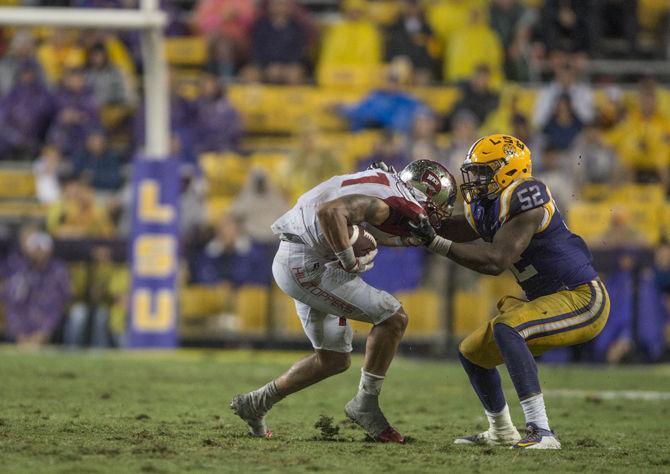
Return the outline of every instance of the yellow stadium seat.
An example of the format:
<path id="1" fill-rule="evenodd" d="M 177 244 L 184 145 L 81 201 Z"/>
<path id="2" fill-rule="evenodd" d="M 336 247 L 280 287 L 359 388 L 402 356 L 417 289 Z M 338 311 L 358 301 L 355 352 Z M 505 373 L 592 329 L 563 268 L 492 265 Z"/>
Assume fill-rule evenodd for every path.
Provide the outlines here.
<path id="1" fill-rule="evenodd" d="M 238 289 L 236 293 L 236 313 L 239 319 L 239 329 L 244 332 L 262 334 L 266 332 L 268 327 L 269 294 L 270 292 L 266 287 L 251 285 L 246 285 Z"/>
<path id="2" fill-rule="evenodd" d="M 440 114 L 446 114 L 450 112 L 458 99 L 459 99 L 459 93 L 458 89 L 450 87 L 423 87 L 419 88 L 414 88 L 409 91 L 410 93 L 429 105 L 432 110 Z"/>
<path id="3" fill-rule="evenodd" d="M 230 196 L 214 196 L 208 198 L 205 203 L 205 213 L 208 224 L 216 225 L 222 217 L 226 214 L 234 198 Z"/>
<path id="4" fill-rule="evenodd" d="M 0 169 L 0 198 L 9 199 L 18 199 L 35 198 L 35 182 L 33 174 L 30 170 Z"/>
<path id="5" fill-rule="evenodd" d="M 115 105 L 107 105 L 102 107 L 101 112 L 101 121 L 106 130 L 112 130 L 116 129 L 123 124 L 124 120 L 130 116 L 133 111 L 134 110 L 130 107 Z"/>
<path id="6" fill-rule="evenodd" d="M 272 302 L 271 307 L 274 324 L 274 329 L 278 336 L 283 337 L 295 337 L 303 334 L 302 326 L 296 312 L 294 300 L 284 293 L 277 287 L 273 285 L 271 292 Z"/>
<path id="7" fill-rule="evenodd" d="M 293 133 L 298 130 L 301 120 L 314 114 L 318 107 L 318 90 L 312 87 L 302 86 L 290 87 L 258 85 L 231 85 L 228 90 L 228 96 L 230 100 L 240 113 L 248 131 L 256 133 Z"/>
<path id="8" fill-rule="evenodd" d="M 347 153 L 348 143 L 349 137 L 354 133 L 346 132 L 329 132 L 325 133 L 318 134 L 317 140 L 319 145 L 320 146 L 328 149 L 338 156 L 338 158 L 342 158 L 342 155 Z"/>
<path id="9" fill-rule="evenodd" d="M 208 58 L 208 51 L 207 44 L 204 38 L 197 36 L 189 37 L 176 37 L 166 38 L 165 43 L 165 48 L 167 60 L 171 65 L 194 66 L 200 66 L 204 65 Z"/>
<path id="10" fill-rule="evenodd" d="M 606 233 L 611 223 L 612 211 L 612 205 L 608 203 L 596 203 L 578 202 L 573 204 L 568 215 L 568 224 L 572 232 L 576 233 L 586 240 L 592 242 Z"/>
<path id="11" fill-rule="evenodd" d="M 479 310 L 481 299 L 476 291 L 465 291 L 461 290 L 454 293 L 452 321 L 452 331 L 454 336 L 460 339 L 471 333 L 489 319 L 489 315 Z"/>
<path id="12" fill-rule="evenodd" d="M 260 85 L 230 85 L 227 89 L 227 96 L 228 98 L 241 115 L 246 129 L 250 132 L 261 132 L 266 130 L 267 114 L 267 105 L 268 101 L 267 94 L 267 88 Z"/>
<path id="13" fill-rule="evenodd" d="M 201 73 L 198 71 L 193 69 L 173 67 L 170 72 L 170 79 L 174 84 L 177 94 L 191 100 L 197 99 L 200 89 L 199 81 L 200 83 Z"/>
<path id="14" fill-rule="evenodd" d="M 637 230 L 644 238 L 646 244 L 654 246 L 659 243 L 661 235 L 661 219 L 663 206 L 660 205 L 633 201 L 635 202 L 628 202 L 625 206 L 631 227 Z"/>
<path id="15" fill-rule="evenodd" d="M 282 168 L 286 167 L 288 158 L 286 154 L 278 153 L 256 153 L 251 155 L 250 160 L 251 167 L 255 167 L 260 168 L 268 172 L 269 175 L 272 179 Z"/>
<path id="16" fill-rule="evenodd" d="M 188 319 L 201 318 L 210 316 L 232 309 L 232 291 L 228 285 L 190 285 L 180 289 L 179 294 L 180 317 Z"/>
<path id="17" fill-rule="evenodd" d="M 262 112 L 264 119 L 262 130 L 272 133 L 289 133 L 293 134 L 299 131 L 301 124 L 306 120 L 310 119 L 316 109 L 315 100 L 315 95 L 317 92 L 313 87 L 285 87 L 269 86 L 265 92 L 265 98 L 266 102 L 262 108 Z"/>
<path id="18" fill-rule="evenodd" d="M 371 130 L 367 130 L 349 134 L 349 135 L 346 141 L 346 145 L 349 152 L 359 157 L 372 153 L 375 144 L 379 141 L 381 134 L 379 131 Z"/>
<path id="19" fill-rule="evenodd" d="M 394 22 L 397 17 L 400 10 L 399 2 L 392 0 L 378 0 L 373 2 L 369 2 L 367 8 L 368 17 L 377 24 L 385 26 Z"/>
<path id="20" fill-rule="evenodd" d="M 665 200 L 665 192 L 662 186 L 657 184 L 627 184 L 614 188 L 610 188 L 610 192 L 608 200 L 612 202 L 623 203 L 630 203 L 637 202 L 653 204 L 662 204 Z"/>
<path id="21" fill-rule="evenodd" d="M 297 146 L 295 137 L 288 135 L 247 135 L 242 138 L 241 149 L 255 150 L 259 152 L 272 151 L 280 149 L 287 150 L 292 150 Z"/>
<path id="22" fill-rule="evenodd" d="M 432 338 L 440 335 L 443 324 L 443 311 L 441 307 L 442 302 L 440 296 L 433 291 L 422 289 L 418 290 L 398 293 L 394 296 L 402 303 L 404 309 L 409 317 L 409 322 L 405 336 L 417 338 Z"/>
<path id="23" fill-rule="evenodd" d="M 382 69 L 382 65 L 339 65 L 333 64 L 331 65 L 323 65 L 320 70 L 320 76 L 319 85 L 324 87 L 341 88 L 370 88 L 379 85 L 381 76 Z"/>
<path id="24" fill-rule="evenodd" d="M 582 200 L 589 201 L 602 201 L 607 199 L 612 191 L 612 186 L 604 184 L 590 184 L 582 187 L 580 191 L 580 196 Z"/>
<path id="25" fill-rule="evenodd" d="M 373 152 L 375 145 L 380 139 L 380 134 L 378 131 L 370 130 L 348 134 L 344 142 L 344 155 L 340 158 L 347 168 L 352 170 L 356 168 L 359 160 L 368 156 Z"/>
<path id="26" fill-rule="evenodd" d="M 661 233 L 661 220 L 663 216 L 663 205 L 658 203 L 632 201 L 628 202 L 616 202 L 576 203 L 572 206 L 568 215 L 568 223 L 572 231 L 584 238 L 587 242 L 596 243 L 606 237 L 611 230 L 613 218 L 619 214 L 623 216 L 629 228 L 633 229 L 637 236 L 647 245 L 655 245 L 660 241 Z"/>
<path id="27" fill-rule="evenodd" d="M 660 209 L 660 223 L 661 235 L 664 240 L 670 241 L 670 203 L 664 203 Z"/>
<path id="28" fill-rule="evenodd" d="M 209 186 L 209 191 L 210 195 L 219 196 L 233 196 L 237 194 L 245 183 L 249 170 L 249 158 L 233 153 L 206 153 L 201 155 L 199 161 Z"/>
<path id="29" fill-rule="evenodd" d="M 507 83 L 500 89 L 500 102 L 498 108 L 492 112 L 481 126 L 479 131 L 481 135 L 494 133 L 498 133 L 502 130 L 510 130 L 512 127 L 512 120 L 514 115 L 518 113 L 526 117 L 529 121 L 532 115 L 536 93 L 534 90 L 526 90 L 515 84 Z"/>
<path id="30" fill-rule="evenodd" d="M 351 105 L 361 100 L 369 91 L 370 87 L 361 87 L 363 88 L 349 89 L 319 88 L 315 89 L 315 93 L 314 104 L 315 108 L 311 117 L 319 129 L 328 131 L 343 130 L 347 129 L 347 122 L 336 114 L 333 109 L 337 105 Z"/>
<path id="31" fill-rule="evenodd" d="M 331 150 L 342 164 L 349 170 L 355 169 L 359 160 L 372 153 L 375 144 L 379 139 L 380 135 L 379 131 L 369 130 L 354 133 L 346 132 L 324 133 L 319 138 L 319 144 Z"/>
<path id="32" fill-rule="evenodd" d="M 15 219 L 19 220 L 29 218 L 42 219 L 46 219 L 48 212 L 48 206 L 44 204 L 32 201 L 28 202 L 24 201 L 0 201 L 0 218 L 7 219 Z"/>

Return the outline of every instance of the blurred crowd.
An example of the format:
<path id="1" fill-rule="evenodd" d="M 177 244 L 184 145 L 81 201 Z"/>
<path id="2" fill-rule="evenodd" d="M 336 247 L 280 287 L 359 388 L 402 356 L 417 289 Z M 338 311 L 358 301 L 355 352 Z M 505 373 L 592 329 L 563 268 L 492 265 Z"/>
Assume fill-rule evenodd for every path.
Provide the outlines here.
<path id="1" fill-rule="evenodd" d="M 610 190 L 632 185 L 647 185 L 664 198 L 670 190 L 670 95 L 665 84 L 652 74 L 637 74 L 631 87 L 622 87 L 615 73 L 595 78 L 587 72 L 591 59 L 666 59 L 668 7 L 652 0 L 424 0 L 318 2 L 283 0 L 200 0 L 194 3 L 160 2 L 169 17 L 168 37 L 195 39 L 205 53 L 197 67 L 173 65 L 170 75 L 171 153 L 178 157 L 181 182 L 181 285 L 270 286 L 270 267 L 275 241 L 268 226 L 302 192 L 332 175 L 365 168 L 379 159 L 400 169 L 412 160 L 428 158 L 442 162 L 460 179 L 459 166 L 470 145 L 483 133 L 505 131 L 525 141 L 532 149 L 534 174 L 549 186 L 560 209 L 567 215 L 577 203 L 606 196 Z M 37 345 L 57 338 L 69 345 L 123 345 L 128 270 L 110 242 L 127 239 L 130 229 L 132 159 L 143 148 L 145 125 L 140 44 L 137 33 L 85 30 L 10 28 L 0 35 L 0 164 L 31 167 L 36 197 L 47 209 L 44 221 L 21 225 L 6 252 L 3 289 L 6 336 L 22 344 Z M 228 94 L 231 85 L 338 88 L 344 76 L 361 92 L 359 75 L 378 74 L 355 100 L 335 101 L 324 106 L 325 112 L 343 122 L 352 140 L 374 130 L 371 144 L 345 161 L 317 121 L 305 116 L 293 134 L 271 149 L 284 157 L 280 166 L 252 167 L 250 158 L 266 137 L 249 132 L 249 117 Z M 641 236 L 625 210 L 613 210 L 608 230 L 589 242 L 597 251 L 624 248 L 656 252 L 656 257 L 644 260 L 633 251 L 609 270 L 612 285 L 621 285 L 617 294 L 635 295 L 648 289 L 658 303 L 653 310 L 636 306 L 642 297 L 613 306 L 613 327 L 620 327 L 594 359 L 616 361 L 632 350 L 640 314 L 653 315 L 655 334 L 663 333 L 667 319 L 670 261 L 663 237 L 651 243 Z M 434 275 L 435 264 L 420 250 L 396 251 L 382 250 L 369 280 L 391 291 L 408 291 L 426 284 Z M 219 193 L 202 164 L 205 156 L 231 156 L 248 169 L 240 189 L 212 216 L 211 196 Z M 69 0 L 43 2 L 32 0 L 26 4 L 133 9 L 135 0 Z M 58 252 L 60 241 L 91 241 L 84 258 L 66 265 Z M 415 91 L 419 88 L 451 88 L 456 96 L 446 111 Z M 400 279 L 388 279 L 399 260 L 410 270 Z"/>

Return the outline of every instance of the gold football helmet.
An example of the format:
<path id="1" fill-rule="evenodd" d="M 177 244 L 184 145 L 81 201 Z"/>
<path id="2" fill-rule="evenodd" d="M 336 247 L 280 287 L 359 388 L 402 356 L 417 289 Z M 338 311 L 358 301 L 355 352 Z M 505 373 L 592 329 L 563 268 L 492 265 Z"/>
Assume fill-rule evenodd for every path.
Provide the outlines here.
<path id="1" fill-rule="evenodd" d="M 439 228 L 443 220 L 451 215 L 457 192 L 455 180 L 451 174 L 444 166 L 437 162 L 423 159 L 411 162 L 399 174 L 400 180 L 424 195 L 426 199 L 420 199 L 421 206 L 425 209 L 430 222 L 435 228 Z"/>
<path id="2" fill-rule="evenodd" d="M 512 136 L 501 134 L 495 134 L 481 138 L 473 144 L 467 154 L 461 169 L 463 180 L 461 187 L 461 192 L 466 203 L 484 197 L 492 199 L 500 192 L 510 185 L 515 180 L 530 177 L 532 169 L 531 164 L 531 153 L 528 147 L 520 140 Z"/>

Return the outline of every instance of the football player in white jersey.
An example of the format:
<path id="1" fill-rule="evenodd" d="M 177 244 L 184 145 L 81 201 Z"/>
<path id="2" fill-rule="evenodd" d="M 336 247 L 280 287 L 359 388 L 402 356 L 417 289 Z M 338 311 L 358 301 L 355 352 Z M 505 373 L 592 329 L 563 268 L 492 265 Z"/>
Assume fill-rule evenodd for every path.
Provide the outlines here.
<path id="1" fill-rule="evenodd" d="M 366 342 L 365 356 L 358 392 L 345 406 L 345 414 L 376 441 L 404 443 L 404 438 L 388 422 L 380 409 L 378 399 L 385 375 L 407 326 L 408 318 L 399 301 L 387 292 L 376 289 L 365 282 L 359 275 L 372 267 L 376 250 L 362 257 L 355 256 L 349 237 L 348 226 L 362 224 L 376 236 L 380 245 L 396 246 L 417 245 L 411 236 L 409 225 L 427 216 L 436 228 L 449 216 L 456 196 L 455 182 L 450 173 L 439 163 L 421 159 L 410 164 L 399 174 L 382 164 L 379 168 L 331 178 L 301 196 L 296 205 L 273 224 L 272 230 L 282 239 L 272 267 L 277 286 L 294 299 L 299 318 L 315 352 L 296 362 L 289 370 L 257 390 L 238 395 L 231 402 L 232 410 L 247 423 L 253 436 L 271 437 L 265 421 L 266 414 L 274 404 L 289 395 L 346 370 L 350 365 L 352 333 L 348 318 L 373 324 Z"/>

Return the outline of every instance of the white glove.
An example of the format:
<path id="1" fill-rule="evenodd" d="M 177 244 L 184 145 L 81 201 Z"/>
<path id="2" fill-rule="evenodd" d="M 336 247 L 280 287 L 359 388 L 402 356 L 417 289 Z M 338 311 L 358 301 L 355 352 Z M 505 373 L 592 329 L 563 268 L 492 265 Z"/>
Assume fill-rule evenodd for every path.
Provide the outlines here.
<path id="1" fill-rule="evenodd" d="M 359 257 L 355 257 L 352 246 L 341 252 L 337 252 L 336 255 L 342 268 L 349 273 L 362 273 L 371 269 L 374 265 L 373 261 L 379 250 L 375 249 L 363 256 Z"/>
<path id="2" fill-rule="evenodd" d="M 383 161 L 376 161 L 371 164 L 368 168 L 368 170 L 379 169 L 385 172 L 391 173 L 393 174 L 397 174 L 397 172 L 393 165 L 388 165 Z"/>

